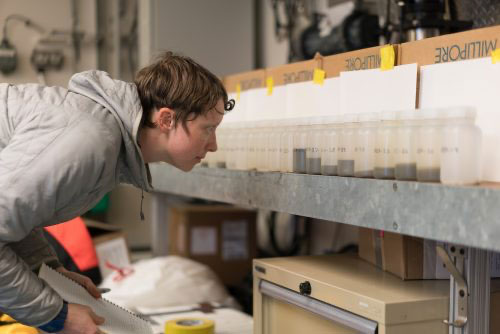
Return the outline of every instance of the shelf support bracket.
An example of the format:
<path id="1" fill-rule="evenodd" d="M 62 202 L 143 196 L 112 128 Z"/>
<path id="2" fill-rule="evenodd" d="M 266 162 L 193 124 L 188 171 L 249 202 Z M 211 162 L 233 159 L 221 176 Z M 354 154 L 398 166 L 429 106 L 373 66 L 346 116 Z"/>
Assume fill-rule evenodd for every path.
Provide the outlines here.
<path id="1" fill-rule="evenodd" d="M 436 248 L 437 253 L 443 262 L 446 268 L 453 278 L 458 289 L 458 300 L 456 300 L 456 309 L 457 313 L 454 321 L 444 320 L 447 325 L 459 328 L 463 328 L 467 324 L 468 304 L 468 289 L 467 284 L 462 274 L 452 260 L 447 251 L 443 247 L 438 245 Z M 464 251 L 462 248 L 459 252 L 455 252 L 455 263 L 460 267 L 463 273 L 464 259 Z"/>

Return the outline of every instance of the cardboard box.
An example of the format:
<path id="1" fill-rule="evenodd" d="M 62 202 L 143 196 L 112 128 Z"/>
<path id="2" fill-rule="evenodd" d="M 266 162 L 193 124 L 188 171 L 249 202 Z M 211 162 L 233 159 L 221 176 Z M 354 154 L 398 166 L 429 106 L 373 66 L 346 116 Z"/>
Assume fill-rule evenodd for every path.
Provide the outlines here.
<path id="1" fill-rule="evenodd" d="M 436 249 L 436 245 L 444 243 L 404 235 L 365 228 L 359 228 L 359 256 L 363 259 L 405 280 L 420 279 L 449 279 L 450 273 L 445 269 L 441 259 L 437 256 Z M 498 254 L 494 253 L 491 258 L 491 277 L 500 277 L 500 258 Z"/>
<path id="2" fill-rule="evenodd" d="M 495 26 L 486 28 L 478 29 L 435 37 L 413 42 L 404 43 L 400 45 L 398 56 L 398 64 L 406 64 L 417 63 L 420 65 L 426 65 L 478 58 L 491 56 L 491 51 L 500 46 L 497 42 L 500 37 L 500 26 Z"/>
<path id="3" fill-rule="evenodd" d="M 256 255 L 256 211 L 228 206 L 187 205 L 169 208 L 169 233 L 168 242 L 169 254 L 183 256 L 207 265 L 218 275 L 223 283 L 227 285 L 238 285 L 251 271 L 252 260 Z"/>
<path id="4" fill-rule="evenodd" d="M 245 72 L 231 75 L 224 77 L 223 82 L 228 93 L 232 93 L 237 91 L 238 84 L 241 91 L 245 91 L 251 89 L 260 88 L 265 87 L 265 70 L 260 69 L 258 70 Z"/>
<path id="5" fill-rule="evenodd" d="M 323 58 L 322 68 L 326 73 L 326 78 L 338 77 L 342 71 L 351 71 L 371 69 L 379 68 L 381 63 L 380 49 L 385 46 L 378 46 L 376 47 L 369 48 L 328 56 Z M 398 65 L 397 58 L 398 60 L 398 55 L 399 45 L 393 45 L 395 53 L 395 65 Z"/>
<path id="6" fill-rule="evenodd" d="M 99 268 L 103 279 L 115 271 L 111 267 L 122 268 L 129 267 L 131 263 L 130 256 L 130 252 L 126 240 L 125 234 L 120 227 L 115 226 L 87 219 L 85 219 L 85 223 L 88 229 L 93 241 L 99 263 Z"/>
<path id="7" fill-rule="evenodd" d="M 266 69 L 266 81 L 268 78 L 272 78 L 274 86 L 281 86 L 286 84 L 310 81 L 312 81 L 314 76 L 314 70 L 318 68 L 321 69 L 322 67 L 322 61 L 323 57 L 317 56 L 315 59 L 304 61 L 292 63 L 272 68 Z"/>

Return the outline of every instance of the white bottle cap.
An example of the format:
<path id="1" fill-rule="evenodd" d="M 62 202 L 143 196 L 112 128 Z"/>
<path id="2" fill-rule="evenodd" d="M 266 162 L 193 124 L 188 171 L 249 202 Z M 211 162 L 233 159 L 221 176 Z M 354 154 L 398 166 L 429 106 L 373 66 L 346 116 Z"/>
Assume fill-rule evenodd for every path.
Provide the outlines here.
<path id="1" fill-rule="evenodd" d="M 368 113 L 363 113 L 358 115 L 358 117 L 359 121 L 363 123 L 368 122 L 375 122 L 380 120 L 380 116 L 375 112 L 370 112 Z"/>
<path id="2" fill-rule="evenodd" d="M 359 118 L 358 114 L 345 114 L 343 115 L 342 116 L 342 123 L 355 123 L 359 122 Z"/>
<path id="3" fill-rule="evenodd" d="M 417 118 L 421 120 L 437 120 L 441 118 L 442 118 L 444 109 L 440 108 L 432 108 L 428 109 L 423 109 L 417 110 Z"/>
<path id="4" fill-rule="evenodd" d="M 398 119 L 398 112 L 394 111 L 383 111 L 382 113 L 381 111 L 379 116 L 381 121 L 394 121 Z"/>
<path id="5" fill-rule="evenodd" d="M 474 107 L 470 107 L 465 106 L 461 107 L 450 107 L 443 111 L 443 113 L 442 117 L 446 119 L 472 119 L 472 120 L 476 118 L 476 111 Z"/>
<path id="6" fill-rule="evenodd" d="M 398 114 L 398 119 L 402 121 L 411 121 L 417 119 L 417 111 L 415 110 L 405 110 L 403 111 L 399 111 Z"/>

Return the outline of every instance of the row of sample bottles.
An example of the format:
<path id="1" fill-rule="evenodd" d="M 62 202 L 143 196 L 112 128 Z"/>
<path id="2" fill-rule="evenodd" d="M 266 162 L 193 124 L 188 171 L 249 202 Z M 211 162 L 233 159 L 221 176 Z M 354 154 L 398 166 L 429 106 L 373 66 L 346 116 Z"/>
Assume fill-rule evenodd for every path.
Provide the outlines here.
<path id="1" fill-rule="evenodd" d="M 481 130 L 475 125 L 476 111 L 466 106 L 442 109 L 416 110 L 358 114 L 350 114 L 335 116 L 224 124 L 217 132 L 218 151 L 209 154 L 203 162 L 205 166 L 242 170 L 273 171 L 280 172 L 385 179 L 432 182 L 441 182 L 447 184 L 474 184 L 480 181 Z"/>

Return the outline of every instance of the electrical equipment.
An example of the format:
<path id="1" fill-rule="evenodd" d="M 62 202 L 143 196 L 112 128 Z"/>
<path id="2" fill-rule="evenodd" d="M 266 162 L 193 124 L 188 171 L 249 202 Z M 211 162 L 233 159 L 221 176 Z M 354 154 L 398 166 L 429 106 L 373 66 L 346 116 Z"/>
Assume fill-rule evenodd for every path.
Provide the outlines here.
<path id="1" fill-rule="evenodd" d="M 379 39 L 380 33 L 379 20 L 377 15 L 373 15 L 362 9 L 356 9 L 344 19 L 341 25 L 332 28 L 330 32 L 325 36 L 321 36 L 320 30 L 319 26 L 321 22 L 321 15 L 315 13 L 313 24 L 304 31 L 301 36 L 301 42 L 302 52 L 305 59 L 312 59 L 317 51 L 325 56 L 379 45 Z"/>
<path id="2" fill-rule="evenodd" d="M 47 48 L 37 46 L 33 51 L 30 59 L 32 64 L 37 71 L 38 72 L 44 72 L 49 69 L 60 70 L 64 63 L 64 55 L 61 49 Z"/>
<path id="3" fill-rule="evenodd" d="M 458 20 L 453 10 L 454 6 L 454 0 L 404 0 L 400 1 L 396 0 L 401 9 L 400 16 L 400 32 L 404 34 L 406 41 L 413 41 L 448 33 L 463 31 L 472 28 L 472 21 L 464 21 Z"/>
<path id="4" fill-rule="evenodd" d="M 0 72 L 5 75 L 14 72 L 17 67 L 17 54 L 16 50 L 9 42 L 4 35 L 4 37 L 0 43 Z"/>
<path id="5" fill-rule="evenodd" d="M 315 9 L 313 2 L 302 0 L 272 0 L 275 23 L 275 33 L 279 41 L 287 37 L 290 44 L 289 61 L 294 61 L 306 59 L 312 59 L 317 52 L 325 56 L 379 45 L 379 39 L 381 32 L 378 15 L 374 15 L 368 11 L 363 1 L 359 0 L 354 2 L 353 9 L 351 13 L 345 17 L 341 24 L 325 29 L 325 22 L 328 22 L 327 15 Z"/>
<path id="6" fill-rule="evenodd" d="M 7 29 L 8 23 L 14 20 L 24 23 L 26 27 L 32 28 L 40 33 L 44 33 L 44 29 L 34 22 L 28 18 L 24 16 L 16 14 L 11 14 L 5 19 L 2 30 L 3 35 L 0 44 L 0 72 L 3 74 L 9 74 L 15 71 L 17 67 L 17 52 L 13 45 L 9 42 L 7 34 Z"/>

